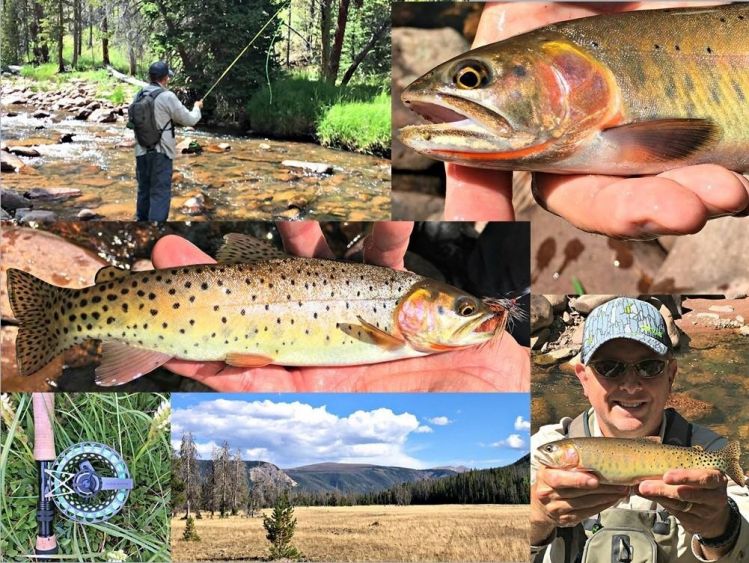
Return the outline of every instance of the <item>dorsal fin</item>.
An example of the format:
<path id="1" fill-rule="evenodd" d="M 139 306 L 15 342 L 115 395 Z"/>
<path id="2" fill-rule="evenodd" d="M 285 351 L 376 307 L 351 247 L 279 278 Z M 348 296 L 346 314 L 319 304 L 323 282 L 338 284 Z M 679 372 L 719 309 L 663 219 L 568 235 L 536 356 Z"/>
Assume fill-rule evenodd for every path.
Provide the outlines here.
<path id="1" fill-rule="evenodd" d="M 110 265 L 111 266 L 106 266 L 100 269 L 96 274 L 94 282 L 96 284 L 107 282 L 120 279 L 127 277 L 130 273 L 129 271 Z"/>
<path id="2" fill-rule="evenodd" d="M 277 249 L 267 242 L 256 238 L 252 236 L 238 233 L 229 233 L 224 238 L 224 243 L 218 251 L 216 257 L 217 261 L 221 263 L 231 264 L 238 263 L 254 263 L 274 259 L 285 258 L 288 256 L 282 251 Z"/>

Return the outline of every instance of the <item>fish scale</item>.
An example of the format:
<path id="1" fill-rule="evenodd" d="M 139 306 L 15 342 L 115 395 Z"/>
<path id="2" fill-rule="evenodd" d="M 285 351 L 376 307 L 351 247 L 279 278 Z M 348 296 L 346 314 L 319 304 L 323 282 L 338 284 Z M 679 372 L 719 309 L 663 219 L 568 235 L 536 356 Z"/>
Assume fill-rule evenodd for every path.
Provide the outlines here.
<path id="1" fill-rule="evenodd" d="M 16 347 L 20 373 L 34 373 L 63 350 L 91 338 L 104 341 L 104 362 L 97 372 L 104 384 L 123 383 L 173 358 L 200 361 L 226 361 L 233 365 L 252 367 L 271 363 L 290 366 L 357 365 L 417 356 L 484 342 L 504 327 L 505 316 L 499 310 L 452 287 L 412 273 L 375 266 L 310 258 L 288 257 L 241 263 L 201 265 L 131 273 L 111 267 L 99 272 L 96 285 L 81 289 L 57 288 L 18 270 L 8 270 L 9 297 L 21 325 Z M 456 302 L 470 301 L 474 310 L 464 319 L 454 312 Z"/>

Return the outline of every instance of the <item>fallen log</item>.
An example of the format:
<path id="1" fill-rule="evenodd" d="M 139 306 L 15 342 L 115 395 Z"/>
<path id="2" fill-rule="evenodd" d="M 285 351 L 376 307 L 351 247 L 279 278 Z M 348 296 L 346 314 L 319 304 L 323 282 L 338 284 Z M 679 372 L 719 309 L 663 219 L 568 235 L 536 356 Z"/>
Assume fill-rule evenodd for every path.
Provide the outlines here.
<path id="1" fill-rule="evenodd" d="M 111 75 L 119 80 L 135 86 L 141 87 L 142 88 L 148 85 L 148 83 L 131 76 L 122 73 L 118 71 L 111 66 L 107 64 L 106 69 Z"/>

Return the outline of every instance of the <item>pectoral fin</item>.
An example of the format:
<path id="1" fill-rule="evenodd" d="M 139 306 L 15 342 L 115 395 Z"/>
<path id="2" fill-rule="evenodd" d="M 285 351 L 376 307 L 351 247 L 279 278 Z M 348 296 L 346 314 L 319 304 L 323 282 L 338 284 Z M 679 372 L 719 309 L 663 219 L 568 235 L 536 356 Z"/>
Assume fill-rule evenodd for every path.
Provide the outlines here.
<path id="1" fill-rule="evenodd" d="M 284 252 L 274 247 L 267 242 L 248 235 L 237 233 L 230 233 L 224 237 L 224 243 L 217 253 L 216 258 L 218 262 L 229 264 L 238 263 L 255 263 L 268 260 L 288 257 Z"/>
<path id="2" fill-rule="evenodd" d="M 350 336 L 361 341 L 377 345 L 389 349 L 396 349 L 402 347 L 405 343 L 405 341 L 391 334 L 364 320 L 361 316 L 356 316 L 361 324 L 357 325 L 353 324 L 340 323 L 336 326 L 345 333 Z"/>
<path id="3" fill-rule="evenodd" d="M 127 383 L 158 368 L 172 358 L 171 355 L 155 351 L 135 347 L 116 341 L 105 341 L 102 345 L 102 362 L 95 370 L 96 384 L 107 387 Z"/>
<path id="4" fill-rule="evenodd" d="M 600 133 L 604 143 L 615 149 L 621 161 L 649 163 L 684 159 L 704 149 L 717 140 L 720 134 L 719 127 L 710 119 L 662 119 L 628 124 L 606 129 Z"/>
<path id="5" fill-rule="evenodd" d="M 225 362 L 229 365 L 235 367 L 239 367 L 254 368 L 267 366 L 273 362 L 273 358 L 257 354 L 229 353 L 226 357 Z"/>

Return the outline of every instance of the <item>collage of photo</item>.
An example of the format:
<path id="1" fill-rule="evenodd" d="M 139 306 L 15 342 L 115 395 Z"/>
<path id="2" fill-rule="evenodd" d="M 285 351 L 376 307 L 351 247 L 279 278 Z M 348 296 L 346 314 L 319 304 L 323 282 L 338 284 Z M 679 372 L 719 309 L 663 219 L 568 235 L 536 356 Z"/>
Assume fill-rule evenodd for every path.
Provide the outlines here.
<path id="1" fill-rule="evenodd" d="M 171 562 L 214 561 L 636 563 L 749 563 L 749 4 L 699 1 L 599 2 L 456 2 L 369 0 L 79 0 L 3 0 L 0 40 L 0 561 Z"/>

